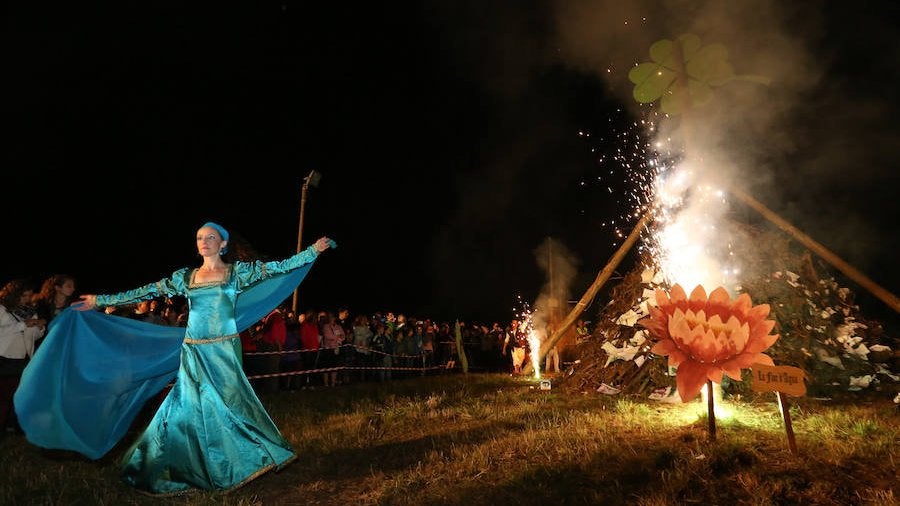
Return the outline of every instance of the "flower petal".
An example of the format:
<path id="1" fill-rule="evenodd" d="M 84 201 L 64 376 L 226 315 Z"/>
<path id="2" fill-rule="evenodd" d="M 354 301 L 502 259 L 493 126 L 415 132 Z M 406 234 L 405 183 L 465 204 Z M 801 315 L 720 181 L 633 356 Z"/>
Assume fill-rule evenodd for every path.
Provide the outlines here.
<path id="1" fill-rule="evenodd" d="M 763 353 L 759 353 L 754 355 L 754 363 L 765 365 L 774 366 L 774 362 L 771 357 Z"/>
<path id="2" fill-rule="evenodd" d="M 657 355 L 666 356 L 670 354 L 676 347 L 674 342 L 668 339 L 657 342 L 651 349 L 650 352 Z"/>
<path id="3" fill-rule="evenodd" d="M 656 300 L 658 306 L 665 306 L 670 304 L 669 296 L 665 292 L 665 291 L 661 289 L 656 289 Z"/>
<path id="4" fill-rule="evenodd" d="M 638 321 L 639 325 L 648 330 L 652 336 L 658 339 L 664 339 L 669 336 L 665 330 L 667 324 L 663 322 L 666 322 L 667 318 L 659 319 L 652 318 L 645 318 Z"/>
<path id="5" fill-rule="evenodd" d="M 740 367 L 734 366 L 731 365 L 731 361 L 722 364 L 722 369 L 725 374 L 729 377 L 737 381 L 742 381 L 742 372 Z"/>
<path id="6" fill-rule="evenodd" d="M 709 296 L 709 305 L 716 305 L 731 306 L 730 297 L 728 293 L 724 288 L 720 286 L 715 289 Z"/>
<path id="7" fill-rule="evenodd" d="M 761 354 L 753 353 L 741 353 L 733 356 L 727 363 L 729 368 L 733 369 L 737 368 L 738 369 L 749 368 L 756 361 L 756 357 Z"/>
<path id="8" fill-rule="evenodd" d="M 758 353 L 764 351 L 770 347 L 779 339 L 780 335 L 776 334 L 774 335 L 768 335 L 757 338 L 751 337 L 743 351 L 747 353 Z"/>
<path id="9" fill-rule="evenodd" d="M 707 379 L 708 379 L 715 383 L 720 384 L 722 379 L 723 373 L 722 369 L 718 368 L 710 368 L 707 372 Z"/>
<path id="10" fill-rule="evenodd" d="M 690 300 L 692 302 L 701 302 L 705 304 L 708 299 L 706 292 L 702 285 L 698 284 L 691 293 Z"/>
<path id="11" fill-rule="evenodd" d="M 763 320 L 767 317 L 770 311 L 770 306 L 767 304 L 761 304 L 751 308 L 748 313 L 748 318 Z"/>
<path id="12" fill-rule="evenodd" d="M 688 355 L 676 348 L 670 352 L 668 358 L 668 362 L 671 367 L 676 367 L 680 364 L 688 360 Z"/>
<path id="13" fill-rule="evenodd" d="M 750 326 L 746 323 L 736 328 L 733 328 L 729 334 L 729 338 L 733 345 L 735 351 L 740 352 L 744 351 L 750 339 Z M 737 323 L 736 318 L 733 323 Z"/>
<path id="14" fill-rule="evenodd" d="M 691 346 L 690 350 L 693 357 L 704 363 L 709 363 L 714 361 L 719 357 L 720 349 L 719 343 L 715 333 L 712 330 L 704 331 L 702 326 L 697 326 L 692 334 Z"/>
<path id="15" fill-rule="evenodd" d="M 736 314 L 742 315 L 746 315 L 752 306 L 752 301 L 749 295 L 745 293 L 738 296 L 732 304 L 732 311 Z"/>
<path id="16" fill-rule="evenodd" d="M 685 361 L 679 365 L 676 374 L 676 387 L 683 402 L 687 402 L 695 398 L 700 392 L 708 377 L 708 366 L 691 361 Z"/>
<path id="17" fill-rule="evenodd" d="M 679 284 L 675 284 L 671 289 L 668 296 L 672 305 L 679 302 L 683 302 L 687 301 L 686 295 L 683 289 Z"/>

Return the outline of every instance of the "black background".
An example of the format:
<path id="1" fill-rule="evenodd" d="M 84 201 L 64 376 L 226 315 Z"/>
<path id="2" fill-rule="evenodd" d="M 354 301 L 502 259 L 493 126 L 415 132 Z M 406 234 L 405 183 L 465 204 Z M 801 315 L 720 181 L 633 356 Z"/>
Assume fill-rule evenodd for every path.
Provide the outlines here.
<path id="1" fill-rule="evenodd" d="M 296 249 L 301 181 L 312 169 L 323 174 L 320 185 L 309 190 L 303 230 L 304 245 L 327 233 L 340 245 L 320 260 L 301 288 L 301 305 L 324 307 L 348 306 L 353 311 L 389 310 L 440 318 L 510 319 L 520 297 L 532 302 L 545 280 L 533 252 L 549 236 L 570 249 L 578 265 L 571 296 L 579 298 L 619 244 L 611 218 L 627 234 L 628 181 L 600 180 L 599 152 L 616 150 L 616 133 L 630 129 L 637 115 L 600 74 L 570 63 L 558 40 L 560 27 L 554 2 L 261 2 L 242 5 L 148 2 L 138 4 L 10 6 L 5 31 L 7 64 L 4 251 L 1 279 L 24 275 L 38 280 L 57 271 L 75 274 L 81 292 L 119 291 L 153 281 L 196 261 L 193 233 L 210 218 L 249 240 L 260 252 L 275 259 Z M 896 2 L 854 2 L 852 6 L 810 2 L 788 15 L 804 25 L 810 53 L 821 55 L 822 81 L 799 99 L 791 120 L 796 137 L 790 161 L 772 169 L 772 179 L 784 193 L 759 199 L 893 293 L 900 289 L 896 265 L 898 176 L 898 46 L 895 35 Z M 844 118 L 820 107 L 820 98 L 837 94 L 873 113 Z M 818 144 L 837 140 L 855 149 L 846 159 L 827 164 Z M 897 315 L 872 299 L 872 310 L 890 319 Z"/>

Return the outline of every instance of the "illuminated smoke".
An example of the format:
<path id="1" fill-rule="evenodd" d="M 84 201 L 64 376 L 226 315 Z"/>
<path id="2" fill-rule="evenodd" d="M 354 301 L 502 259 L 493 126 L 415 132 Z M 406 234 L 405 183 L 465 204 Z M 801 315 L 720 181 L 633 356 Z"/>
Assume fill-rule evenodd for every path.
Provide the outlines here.
<path id="1" fill-rule="evenodd" d="M 655 221 L 641 248 L 647 248 L 670 284 L 679 283 L 689 291 L 699 283 L 709 291 L 721 285 L 734 294 L 742 267 L 735 264 L 734 248 L 753 249 L 763 245 L 735 244 L 726 220 L 730 211 L 728 186 L 759 187 L 773 179 L 768 170 L 776 166 L 793 146 L 783 119 L 798 101 L 798 95 L 814 86 L 820 77 L 804 39 L 816 25 L 815 16 L 806 16 L 781 2 L 751 1 L 718 2 L 648 1 L 625 2 L 572 0 L 557 3 L 557 22 L 561 54 L 571 66 L 595 72 L 638 120 L 627 130 L 604 142 L 617 142 L 616 157 L 609 157 L 609 146 L 598 155 L 598 166 L 616 166 L 617 172 L 602 173 L 600 177 L 625 176 L 634 186 L 636 195 L 626 195 L 622 215 L 615 219 L 615 232 L 620 239 L 645 211 L 653 206 Z M 632 95 L 634 85 L 627 80 L 628 71 L 636 64 L 650 60 L 649 47 L 660 39 L 673 40 L 685 33 L 695 33 L 704 44 L 723 44 L 736 74 L 762 75 L 771 80 L 770 87 L 756 82 L 731 82 L 713 89 L 709 103 L 687 109 L 690 113 L 672 117 L 658 112 L 658 104 L 639 104 Z M 806 24 L 797 27 L 798 17 Z"/>
<path id="2" fill-rule="evenodd" d="M 570 298 L 572 282 L 577 274 L 579 262 L 567 247 L 553 238 L 546 238 L 544 242 L 534 251 L 536 262 L 545 274 L 545 282 L 533 306 L 534 311 L 531 317 L 535 331 L 534 338 L 538 346 L 532 345 L 534 360 L 537 360 L 541 343 L 550 338 L 554 329 L 564 319 L 568 312 L 567 302 Z"/>

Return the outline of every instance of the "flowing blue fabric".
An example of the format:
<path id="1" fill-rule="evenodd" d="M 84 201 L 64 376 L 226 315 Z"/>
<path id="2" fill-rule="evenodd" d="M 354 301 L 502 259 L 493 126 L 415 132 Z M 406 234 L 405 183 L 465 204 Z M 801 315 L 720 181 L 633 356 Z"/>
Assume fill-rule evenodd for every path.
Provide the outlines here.
<path id="1" fill-rule="evenodd" d="M 172 494 L 191 488 L 226 490 L 242 484 L 269 469 L 282 466 L 295 457 L 292 449 L 269 418 L 240 367 L 238 332 L 248 328 L 285 300 L 305 277 L 317 255 L 312 247 L 286 260 L 275 262 L 236 263 L 222 283 L 193 283 L 192 270 L 184 269 L 157 283 L 112 296 L 98 296 L 98 305 L 118 305 L 162 295 L 186 294 L 190 308 L 187 328 L 162 326 L 93 311 L 65 310 L 51 322 L 46 338 L 24 372 L 14 400 L 19 421 L 29 441 L 43 448 L 73 450 L 95 460 L 103 456 L 121 440 L 144 405 L 175 378 L 176 382 L 140 438 L 130 447 L 123 460 L 123 476 L 128 483 L 154 494 Z"/>
<path id="2" fill-rule="evenodd" d="M 185 328 L 161 326 L 93 311 L 66 309 L 51 321 L 45 340 L 25 370 L 14 399 L 17 416 L 29 441 L 43 448 L 73 450 L 95 460 L 102 457 L 121 439 L 146 401 L 161 390 L 174 378 L 179 365 L 180 350 Z"/>

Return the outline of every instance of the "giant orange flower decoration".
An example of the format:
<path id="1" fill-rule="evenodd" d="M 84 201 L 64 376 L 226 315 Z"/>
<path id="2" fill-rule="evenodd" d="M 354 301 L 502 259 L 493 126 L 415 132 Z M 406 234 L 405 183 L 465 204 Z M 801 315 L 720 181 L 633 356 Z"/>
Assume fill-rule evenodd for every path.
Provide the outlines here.
<path id="1" fill-rule="evenodd" d="M 659 340 L 650 351 L 655 354 L 667 356 L 669 365 L 673 367 L 677 366 L 676 381 L 677 389 L 684 403 L 696 397 L 707 380 L 720 384 L 723 373 L 736 380 L 741 381 L 741 369 L 750 367 L 754 363 L 774 365 L 772 359 L 762 352 L 770 347 L 780 336 L 769 334 L 776 322 L 766 319 L 770 310 L 768 303 L 754 306 L 748 294 L 742 294 L 732 301 L 724 288 L 718 287 L 708 296 L 700 284 L 694 289 L 688 299 L 682 287 L 676 283 L 668 295 L 662 290 L 655 291 L 658 307 L 650 308 L 650 314 L 640 322 Z"/>

